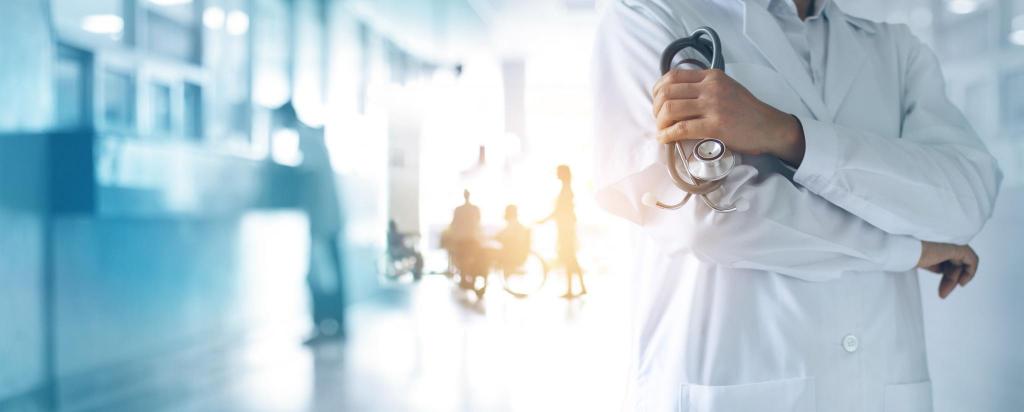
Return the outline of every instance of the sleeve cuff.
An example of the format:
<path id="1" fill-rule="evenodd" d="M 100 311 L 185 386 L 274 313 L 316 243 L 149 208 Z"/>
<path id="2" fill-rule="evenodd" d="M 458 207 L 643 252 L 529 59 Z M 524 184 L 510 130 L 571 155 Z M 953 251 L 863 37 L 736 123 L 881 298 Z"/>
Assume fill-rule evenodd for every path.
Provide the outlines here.
<path id="1" fill-rule="evenodd" d="M 794 181 L 816 193 L 823 191 L 832 178 L 838 167 L 839 160 L 838 153 L 838 137 L 835 129 L 832 124 L 797 116 L 803 129 L 805 141 L 805 153 L 801 163 L 793 177 Z"/>
<path id="2" fill-rule="evenodd" d="M 888 257 L 885 263 L 883 270 L 889 272 L 904 272 L 915 268 L 920 259 L 922 248 L 921 241 L 908 236 L 893 236 L 892 242 L 888 249 Z"/>

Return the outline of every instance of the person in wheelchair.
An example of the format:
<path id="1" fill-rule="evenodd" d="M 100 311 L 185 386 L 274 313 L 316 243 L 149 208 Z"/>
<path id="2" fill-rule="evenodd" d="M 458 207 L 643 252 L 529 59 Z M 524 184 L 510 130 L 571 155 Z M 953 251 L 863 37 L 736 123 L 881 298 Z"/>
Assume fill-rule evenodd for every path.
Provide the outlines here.
<path id="1" fill-rule="evenodd" d="M 522 267 L 529 255 L 531 246 L 531 231 L 518 220 L 517 205 L 508 205 L 505 210 L 505 216 L 506 226 L 495 236 L 495 240 L 501 245 L 500 249 L 494 251 L 494 264 L 506 274 L 512 274 Z"/>
<path id="2" fill-rule="evenodd" d="M 461 285 L 471 285 L 475 277 L 486 275 L 488 268 L 488 261 L 483 245 L 483 238 L 480 221 L 481 217 L 479 208 L 470 202 L 470 194 L 469 190 L 464 190 L 464 203 L 454 210 L 452 220 L 448 228 L 441 234 L 441 247 L 447 250 L 453 268 L 458 270 Z"/>
<path id="3" fill-rule="evenodd" d="M 416 247 L 410 245 L 408 241 L 410 236 L 399 231 L 396 221 L 392 219 L 389 222 L 387 237 L 388 241 L 388 246 L 387 253 L 392 264 L 410 258 L 414 260 L 413 265 L 410 269 L 415 280 L 421 280 L 424 265 L 422 254 L 418 251 Z"/>

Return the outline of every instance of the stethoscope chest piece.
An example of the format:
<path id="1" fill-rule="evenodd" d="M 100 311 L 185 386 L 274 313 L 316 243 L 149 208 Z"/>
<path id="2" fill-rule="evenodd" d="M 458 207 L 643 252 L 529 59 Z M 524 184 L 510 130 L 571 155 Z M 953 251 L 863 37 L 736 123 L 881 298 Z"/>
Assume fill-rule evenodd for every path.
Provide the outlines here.
<path id="1" fill-rule="evenodd" d="M 691 140 L 668 143 L 665 160 L 669 175 L 674 185 L 686 193 L 685 197 L 677 203 L 667 204 L 661 202 L 651 193 L 647 193 L 640 199 L 643 204 L 664 209 L 678 209 L 695 195 L 714 211 L 725 213 L 747 208 L 741 198 L 734 205 L 722 205 L 707 196 L 719 189 L 738 162 L 738 158 L 725 145 L 720 139 L 706 138 L 695 142 Z M 710 64 L 705 65 L 700 59 L 684 58 L 679 66 L 689 69 L 711 69 L 724 70 L 724 61 L 719 36 L 710 27 L 699 27 L 690 36 L 676 40 L 665 49 L 661 56 L 660 67 L 662 74 L 666 74 L 672 67 L 675 60 L 680 52 L 696 53 Z"/>
<path id="2" fill-rule="evenodd" d="M 736 159 L 732 152 L 726 149 L 724 145 L 720 140 L 710 138 L 699 141 L 695 146 L 686 163 L 690 176 L 703 181 L 711 182 L 720 180 L 724 178 L 731 172 L 735 165 Z"/>

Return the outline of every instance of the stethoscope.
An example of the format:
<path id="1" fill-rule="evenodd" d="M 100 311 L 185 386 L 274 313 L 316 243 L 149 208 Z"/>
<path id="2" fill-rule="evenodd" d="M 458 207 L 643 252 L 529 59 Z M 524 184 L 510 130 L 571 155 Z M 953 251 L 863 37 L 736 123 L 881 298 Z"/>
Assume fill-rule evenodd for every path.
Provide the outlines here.
<path id="1" fill-rule="evenodd" d="M 642 203 L 648 206 L 672 210 L 679 209 L 688 202 L 693 195 L 697 195 L 710 208 L 718 212 L 726 213 L 738 210 L 737 204 L 722 206 L 706 196 L 719 188 L 738 162 L 738 155 L 732 153 L 720 139 L 706 138 L 699 140 L 685 140 L 667 143 L 666 162 L 669 175 L 673 183 L 687 194 L 682 200 L 675 204 L 666 204 L 658 201 L 652 193 L 644 193 Z M 676 40 L 666 47 L 661 56 L 660 67 L 662 75 L 669 72 L 678 53 L 691 48 L 700 53 L 710 64 L 710 68 L 724 70 L 724 60 L 722 54 L 720 39 L 715 31 L 709 27 L 703 26 L 693 31 L 690 36 Z M 684 59 L 679 66 L 695 69 L 709 69 L 702 61 L 695 59 Z M 685 177 L 681 175 L 677 166 L 677 162 L 682 162 Z"/>

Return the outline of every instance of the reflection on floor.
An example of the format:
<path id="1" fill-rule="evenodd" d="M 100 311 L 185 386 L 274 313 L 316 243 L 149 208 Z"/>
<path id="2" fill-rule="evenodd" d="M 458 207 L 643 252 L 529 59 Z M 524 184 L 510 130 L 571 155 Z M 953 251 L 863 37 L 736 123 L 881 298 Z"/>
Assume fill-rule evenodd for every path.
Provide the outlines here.
<path id="1" fill-rule="evenodd" d="M 611 277 L 589 277 L 590 296 L 572 301 L 557 298 L 564 286 L 564 278 L 555 275 L 538 295 L 519 300 L 494 287 L 481 301 L 453 289 L 449 280 L 433 274 L 418 284 L 398 285 L 374 301 L 355 305 L 351 314 L 350 338 L 343 344 L 324 343 L 311 349 L 302 345 L 299 328 L 285 328 L 271 336 L 260 337 L 244 347 L 227 347 L 204 367 L 175 371 L 180 375 L 170 380 L 188 390 L 165 388 L 153 394 L 119 397 L 120 401 L 98 406 L 94 410 L 256 411 L 490 411 L 619 410 L 624 389 L 626 361 L 624 325 L 625 310 Z"/>

